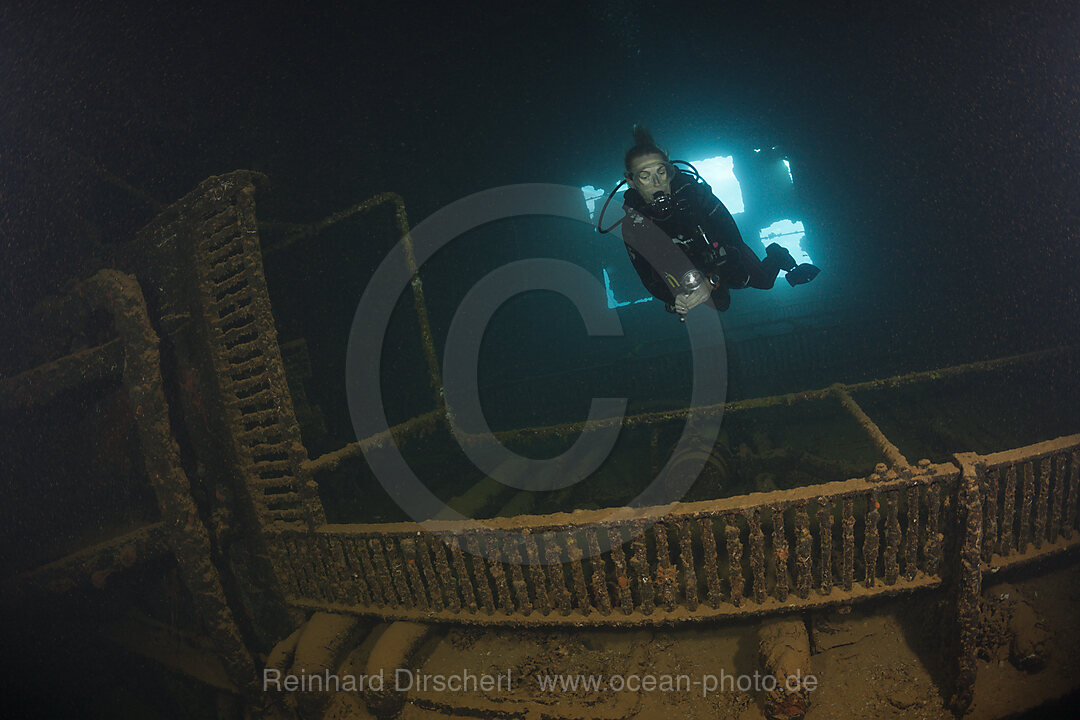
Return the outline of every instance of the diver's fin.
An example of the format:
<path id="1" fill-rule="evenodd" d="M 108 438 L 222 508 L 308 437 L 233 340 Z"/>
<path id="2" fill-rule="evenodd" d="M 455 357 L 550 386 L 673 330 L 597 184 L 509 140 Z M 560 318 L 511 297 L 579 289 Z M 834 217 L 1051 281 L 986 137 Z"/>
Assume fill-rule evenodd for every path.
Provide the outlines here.
<path id="1" fill-rule="evenodd" d="M 814 265 L 805 263 L 797 266 L 785 275 L 786 280 L 792 287 L 810 282 L 820 273 L 820 269 Z"/>

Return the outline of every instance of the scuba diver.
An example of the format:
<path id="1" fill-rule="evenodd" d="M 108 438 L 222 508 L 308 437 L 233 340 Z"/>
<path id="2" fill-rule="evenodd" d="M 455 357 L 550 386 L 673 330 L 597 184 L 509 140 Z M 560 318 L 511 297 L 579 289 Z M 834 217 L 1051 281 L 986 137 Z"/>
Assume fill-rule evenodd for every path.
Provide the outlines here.
<path id="1" fill-rule="evenodd" d="M 603 234 L 621 224 L 623 239 L 631 261 L 646 289 L 682 320 L 691 309 L 706 302 L 721 312 L 730 306 L 730 289 L 746 288 L 771 289 L 779 272 L 784 271 L 786 280 L 793 286 L 809 283 L 821 270 L 812 264 L 797 264 L 788 250 L 774 242 L 766 248 L 766 258 L 762 260 L 746 245 L 730 213 L 689 163 L 673 161 L 659 148 L 646 128 L 636 124 L 633 133 L 635 143 L 625 155 L 625 182 L 630 185 L 623 197 L 625 217 L 607 229 L 597 228 Z M 692 175 L 677 168 L 674 163 L 689 165 Z M 621 183 L 607 198 L 609 203 Z"/>

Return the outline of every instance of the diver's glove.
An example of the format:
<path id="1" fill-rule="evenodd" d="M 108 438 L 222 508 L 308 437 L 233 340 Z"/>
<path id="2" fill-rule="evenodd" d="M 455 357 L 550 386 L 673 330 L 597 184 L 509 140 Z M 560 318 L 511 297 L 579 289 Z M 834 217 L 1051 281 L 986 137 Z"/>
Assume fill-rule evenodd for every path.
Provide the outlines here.
<path id="1" fill-rule="evenodd" d="M 682 291 L 676 295 L 674 307 L 677 313 L 684 316 L 690 310 L 708 300 L 712 291 L 712 287 L 701 272 L 697 270 L 689 270 L 683 276 L 681 285 Z"/>
<path id="2" fill-rule="evenodd" d="M 792 287 L 811 282 L 820 272 L 820 268 L 808 263 L 804 263 L 797 266 L 785 275 L 785 278 Z"/>

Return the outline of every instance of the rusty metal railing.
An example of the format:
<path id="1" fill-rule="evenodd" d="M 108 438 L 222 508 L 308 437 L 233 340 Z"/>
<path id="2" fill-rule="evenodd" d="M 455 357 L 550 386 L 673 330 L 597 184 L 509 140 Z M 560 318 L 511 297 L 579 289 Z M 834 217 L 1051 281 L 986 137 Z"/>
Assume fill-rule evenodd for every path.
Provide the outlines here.
<path id="1" fill-rule="evenodd" d="M 981 558 L 986 570 L 994 570 L 1026 562 L 1063 549 L 1080 540 L 1075 533 L 1077 517 L 1077 497 L 1080 492 L 1080 435 L 1074 435 L 1016 450 L 971 457 L 982 500 L 983 540 L 981 550 Z"/>
<path id="2" fill-rule="evenodd" d="M 521 626 L 649 625 L 788 612 L 949 585 L 956 591 L 957 677 L 953 708 L 967 707 L 973 687 L 981 575 L 1075 548 L 1080 496 L 1080 434 L 991 455 L 957 454 L 952 464 L 910 463 L 852 398 L 853 393 L 1003 367 L 1061 351 L 1053 350 L 863 383 L 715 406 L 697 412 L 727 412 L 837 397 L 886 459 L 871 476 L 776 492 L 647 508 L 624 508 L 485 520 L 326 525 L 313 475 L 393 440 L 390 432 L 362 440 L 311 461 L 303 448 L 284 375 L 263 269 L 249 173 L 240 172 L 207 180 L 141 233 L 146 246 L 159 249 L 161 325 L 190 323 L 207 349 L 229 451 L 228 467 L 240 481 L 273 561 L 273 578 L 294 608 L 361 614 L 387 619 Z M 141 543 L 158 548 L 165 533 L 197 595 L 204 620 L 231 616 L 211 565 L 208 539 L 195 510 L 169 434 L 156 345 L 139 288 L 127 275 L 102 274 L 86 285 L 90 303 L 110 308 L 123 344 L 123 382 L 147 417 L 139 425 L 149 472 L 167 521 L 108 547 L 109 558 Z M 120 347 L 112 342 L 0 384 L 0 400 L 20 408 L 27 394 L 45 397 L 64 379 L 86 366 L 95 377 L 113 374 Z M 230 619 L 216 630 L 237 678 L 252 677 L 252 660 Z M 40 576 L 48 586 L 100 563 L 103 551 L 71 558 Z M 435 391 L 440 382 L 415 262 L 413 292 Z M 391 200 L 406 238 L 408 227 L 400 197 L 381 195 L 311 228 L 309 232 Z M 394 429 L 419 431 L 451 419 L 436 392 L 436 409 Z M 499 433 L 500 440 L 581 431 L 580 423 Z M 654 426 L 684 415 L 675 410 L 604 422 Z"/>
<path id="3" fill-rule="evenodd" d="M 833 604 L 934 586 L 941 583 L 943 541 L 955 528 L 942 499 L 954 491 L 960 473 L 955 466 L 926 464 L 908 477 L 878 483 L 876 476 L 784 491 L 649 508 L 588 511 L 476 521 L 323 526 L 312 534 L 282 533 L 272 543 L 289 584 L 285 595 L 298 607 L 377 615 L 384 618 L 488 624 L 549 625 L 640 625 L 769 613 Z"/>
<path id="4" fill-rule="evenodd" d="M 695 408 L 695 416 L 706 417 L 791 405 L 835 397 L 866 431 L 870 438 L 897 470 L 902 470 L 909 463 L 874 425 L 851 397 L 855 393 L 896 388 L 959 377 L 973 373 L 994 371 L 1059 356 L 1066 352 L 1067 348 L 1051 348 L 1022 354 L 846 384 L 840 383 L 824 388 L 742 400 Z M 304 467 L 312 474 L 335 469 L 348 460 L 362 457 L 366 451 L 385 447 L 397 438 L 421 434 L 446 421 L 445 408 L 437 408 L 392 427 L 388 430 L 353 442 L 306 462 Z M 590 427 L 594 429 L 617 425 L 627 428 L 658 425 L 684 419 L 688 411 L 684 409 L 651 411 L 623 417 L 604 418 L 591 422 Z M 501 442 L 556 436 L 573 436 L 586 429 L 584 420 L 544 426 L 535 426 L 496 432 L 495 437 Z M 468 435 L 460 431 L 455 436 L 468 440 Z"/>
<path id="5" fill-rule="evenodd" d="M 964 712 L 971 703 L 976 675 L 980 624 L 979 602 L 983 575 L 1060 553 L 1080 545 L 1077 518 L 1080 496 L 1080 434 L 984 456 L 969 452 L 955 456 L 962 469 L 957 522 L 962 538 L 952 565 L 956 568 L 954 618 L 956 650 L 954 692 L 949 704 L 959 713 Z"/>

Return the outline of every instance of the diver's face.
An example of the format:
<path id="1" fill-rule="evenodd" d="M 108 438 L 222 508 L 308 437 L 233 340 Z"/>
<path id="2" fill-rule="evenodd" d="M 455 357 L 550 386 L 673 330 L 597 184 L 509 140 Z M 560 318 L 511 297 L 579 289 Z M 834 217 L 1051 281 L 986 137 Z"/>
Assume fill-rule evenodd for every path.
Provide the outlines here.
<path id="1" fill-rule="evenodd" d="M 633 161 L 628 177 L 629 182 L 642 196 L 647 202 L 651 202 L 658 194 L 663 193 L 670 194 L 671 172 L 670 166 L 661 155 L 653 153 L 641 157 Z"/>

